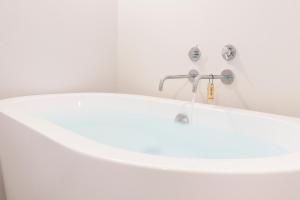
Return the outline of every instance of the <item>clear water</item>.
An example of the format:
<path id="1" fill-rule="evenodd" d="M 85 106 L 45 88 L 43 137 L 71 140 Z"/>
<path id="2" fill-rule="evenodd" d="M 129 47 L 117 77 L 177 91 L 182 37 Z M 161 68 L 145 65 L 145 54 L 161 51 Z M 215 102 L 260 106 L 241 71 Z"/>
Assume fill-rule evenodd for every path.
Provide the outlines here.
<path id="1" fill-rule="evenodd" d="M 224 159 L 233 159 L 262 157 L 279 155 L 289 153 L 284 148 L 259 139 L 251 136 L 210 127 L 195 124 L 189 125 L 183 125 L 175 123 L 173 118 L 163 118 L 158 115 L 153 115 L 142 113 L 135 113 L 111 111 L 103 111 L 99 112 L 82 112 L 49 114 L 44 118 L 64 128 L 71 130 L 80 135 L 91 139 L 101 143 L 128 150 L 147 154 L 189 158 Z"/>

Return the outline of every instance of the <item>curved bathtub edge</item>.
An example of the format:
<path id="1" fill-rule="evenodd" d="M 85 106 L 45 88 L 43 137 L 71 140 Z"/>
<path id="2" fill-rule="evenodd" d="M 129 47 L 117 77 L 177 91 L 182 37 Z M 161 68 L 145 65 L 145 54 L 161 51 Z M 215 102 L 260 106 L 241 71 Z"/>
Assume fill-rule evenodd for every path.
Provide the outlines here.
<path id="1" fill-rule="evenodd" d="M 289 155 L 264 158 L 246 159 L 187 159 L 162 156 L 155 156 L 128 151 L 106 145 L 100 144 L 76 134 L 71 131 L 62 128 L 44 120 L 34 118 L 25 114 L 11 110 L 1 114 L 6 117 L 7 117 L 40 134 L 44 137 L 54 142 L 71 150 L 84 155 L 111 162 L 138 167 L 189 173 L 218 174 L 263 174 L 282 173 L 299 171 L 300 167 L 300 153 L 289 154 Z M 292 163 L 292 165 L 287 163 Z"/>

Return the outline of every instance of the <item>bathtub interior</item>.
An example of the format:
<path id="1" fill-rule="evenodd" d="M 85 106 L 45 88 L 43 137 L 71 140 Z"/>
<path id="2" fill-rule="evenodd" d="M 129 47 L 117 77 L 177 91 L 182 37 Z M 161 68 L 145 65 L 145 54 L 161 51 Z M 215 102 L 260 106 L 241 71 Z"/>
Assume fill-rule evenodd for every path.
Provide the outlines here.
<path id="1" fill-rule="evenodd" d="M 190 103 L 146 97 L 123 95 L 104 94 L 100 95 L 69 95 L 27 98 L 17 100 L 5 107 L 7 110 L 12 109 L 46 121 L 102 144 L 108 145 L 129 151 L 154 155 L 188 158 L 209 159 L 230 159 L 253 158 L 269 157 L 289 154 L 290 153 L 299 152 L 300 131 L 300 125 L 297 119 L 283 117 L 266 114 L 199 104 L 191 105 Z M 191 124 L 183 125 L 174 122 L 174 116 L 179 113 L 187 113 L 191 119 Z"/>

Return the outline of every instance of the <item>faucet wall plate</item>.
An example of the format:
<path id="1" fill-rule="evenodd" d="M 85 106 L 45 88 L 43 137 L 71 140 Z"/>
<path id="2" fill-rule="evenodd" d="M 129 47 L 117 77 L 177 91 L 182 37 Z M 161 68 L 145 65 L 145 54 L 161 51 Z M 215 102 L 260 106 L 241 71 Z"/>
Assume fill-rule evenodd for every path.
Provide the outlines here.
<path id="1" fill-rule="evenodd" d="M 229 69 L 225 69 L 227 70 L 223 70 L 221 74 L 222 76 L 221 80 L 223 84 L 228 85 L 232 84 L 233 83 L 235 78 L 234 73 Z"/>
<path id="2" fill-rule="evenodd" d="M 193 83 L 195 78 L 199 75 L 199 72 L 197 70 L 193 69 L 191 71 L 190 69 L 189 76 L 190 74 L 189 80 L 192 84 Z"/>
<path id="3" fill-rule="evenodd" d="M 232 45 L 228 44 L 230 45 L 226 45 L 222 50 L 222 56 L 226 61 L 230 61 L 234 59 L 236 56 L 236 48 Z"/>
<path id="4" fill-rule="evenodd" d="M 200 49 L 196 46 L 192 48 L 191 49 L 189 52 L 189 57 L 191 60 L 191 61 L 195 62 L 199 61 L 201 57 L 201 53 Z"/>

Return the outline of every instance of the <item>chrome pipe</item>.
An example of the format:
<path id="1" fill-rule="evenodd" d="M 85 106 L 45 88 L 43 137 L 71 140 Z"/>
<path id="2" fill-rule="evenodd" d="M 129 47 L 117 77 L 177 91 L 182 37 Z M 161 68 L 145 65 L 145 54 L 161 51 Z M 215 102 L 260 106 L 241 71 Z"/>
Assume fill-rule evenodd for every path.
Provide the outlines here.
<path id="1" fill-rule="evenodd" d="M 202 80 L 203 79 L 216 80 L 220 79 L 221 80 L 225 78 L 225 76 L 223 75 L 215 75 L 211 74 L 213 75 L 198 75 L 195 79 L 193 83 L 193 87 L 192 92 L 195 93 L 197 92 L 199 83 L 201 79 Z"/>
<path id="2" fill-rule="evenodd" d="M 214 74 L 208 75 L 199 75 L 194 79 L 193 84 L 193 93 L 196 93 L 198 89 L 198 87 L 200 80 L 204 79 L 219 80 L 217 79 L 221 80 L 222 83 L 226 85 L 231 85 L 234 81 L 234 74 L 231 70 L 227 69 L 222 71 L 221 75 L 212 75 Z"/>

